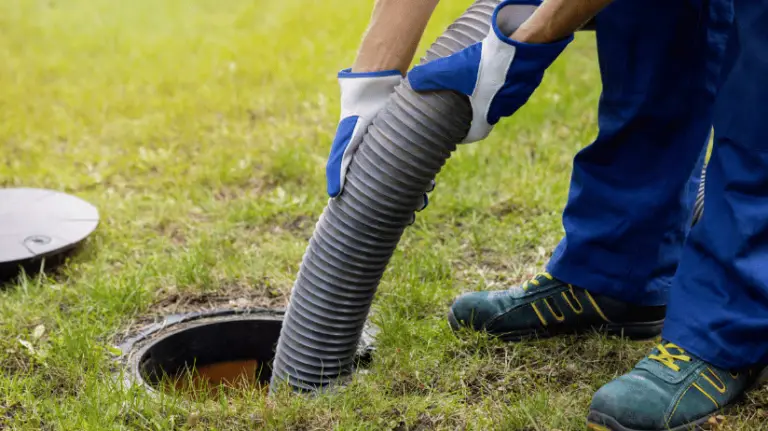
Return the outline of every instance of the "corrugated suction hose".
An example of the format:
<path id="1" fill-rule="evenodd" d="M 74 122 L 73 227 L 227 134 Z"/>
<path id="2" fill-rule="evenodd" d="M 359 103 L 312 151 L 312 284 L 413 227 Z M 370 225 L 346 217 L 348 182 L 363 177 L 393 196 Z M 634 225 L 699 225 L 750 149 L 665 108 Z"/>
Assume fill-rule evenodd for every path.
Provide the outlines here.
<path id="1" fill-rule="evenodd" d="M 703 213 L 704 208 L 705 194 L 705 189 L 706 175 L 707 165 L 705 164 L 702 169 L 696 200 L 694 204 L 692 219 L 692 225 L 695 225 L 700 219 Z"/>
<path id="2" fill-rule="evenodd" d="M 463 95 L 448 91 L 417 94 L 404 79 L 370 126 L 349 168 L 345 188 L 341 196 L 329 202 L 318 222 L 303 259 L 285 317 L 273 365 L 272 390 L 286 380 L 295 391 L 314 391 L 331 385 L 352 372 L 354 355 L 381 277 L 403 233 L 431 182 L 468 132 L 472 115 L 468 99 Z M 482 40 L 488 32 L 493 11 L 502 0 L 477 0 L 430 47 L 421 63 L 449 55 Z"/>
<path id="3" fill-rule="evenodd" d="M 272 390 L 285 380 L 297 391 L 314 391 L 330 385 L 351 372 L 354 355 L 376 291 L 386 267 L 404 231 L 421 201 L 422 196 L 456 147 L 467 134 L 472 116 L 468 98 L 455 92 L 415 93 L 404 79 L 368 130 L 349 168 L 344 192 L 336 199 L 330 200 L 319 220 L 304 256 L 285 316 L 273 366 Z M 490 18 L 499 0 L 478 0 L 440 36 L 427 52 L 421 63 L 451 54 L 483 39 L 489 30 Z"/>

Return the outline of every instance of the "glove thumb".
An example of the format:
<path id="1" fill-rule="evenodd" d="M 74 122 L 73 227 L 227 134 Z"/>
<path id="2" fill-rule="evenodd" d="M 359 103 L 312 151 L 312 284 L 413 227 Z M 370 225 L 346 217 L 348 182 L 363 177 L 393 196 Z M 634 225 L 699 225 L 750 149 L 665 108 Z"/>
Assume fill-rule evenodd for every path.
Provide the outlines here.
<path id="1" fill-rule="evenodd" d="M 418 92 L 429 91 L 452 90 L 468 96 L 472 94 L 476 85 L 482 47 L 480 41 L 468 48 L 446 57 L 439 58 L 424 64 L 416 66 L 408 73 L 407 78 L 413 90 Z"/>

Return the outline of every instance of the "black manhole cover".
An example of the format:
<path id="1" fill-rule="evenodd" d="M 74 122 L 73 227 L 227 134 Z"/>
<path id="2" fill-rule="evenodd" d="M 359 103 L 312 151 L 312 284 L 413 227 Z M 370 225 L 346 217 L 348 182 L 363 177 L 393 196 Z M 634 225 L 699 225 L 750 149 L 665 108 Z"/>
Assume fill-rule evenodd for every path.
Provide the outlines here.
<path id="1" fill-rule="evenodd" d="M 0 189 L 0 282 L 7 281 L 17 276 L 21 268 L 30 273 L 37 272 L 45 258 L 45 270 L 49 269 L 61 263 L 68 252 L 72 250 L 97 228 L 99 220 L 98 210 L 91 204 L 77 197 L 51 190 L 28 188 Z"/>
<path id="2" fill-rule="evenodd" d="M 276 347 L 283 321 L 284 310 L 248 309 L 244 310 L 221 310 L 170 316 L 160 323 L 150 326 L 118 347 L 122 353 L 121 359 L 127 370 L 127 383 L 140 385 L 151 391 L 185 392 L 210 394 L 222 386 L 232 387 L 267 388 L 271 375 L 271 369 Z M 356 366 L 362 366 L 370 360 L 376 328 L 368 325 L 358 348 Z"/>

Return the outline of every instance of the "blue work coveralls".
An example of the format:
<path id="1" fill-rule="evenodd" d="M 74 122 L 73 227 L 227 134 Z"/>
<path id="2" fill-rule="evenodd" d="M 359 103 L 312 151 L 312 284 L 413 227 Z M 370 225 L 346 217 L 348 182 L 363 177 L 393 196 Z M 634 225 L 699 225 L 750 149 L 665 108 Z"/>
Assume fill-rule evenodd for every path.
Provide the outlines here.
<path id="1" fill-rule="evenodd" d="M 733 368 L 768 362 L 768 0 L 617 0 L 596 16 L 596 37 L 603 88 L 598 108 L 599 133 L 595 141 L 576 155 L 568 200 L 563 216 L 565 235 L 548 265 L 548 272 L 562 281 L 628 302 L 647 305 L 668 305 L 663 337 L 718 367 Z M 704 216 L 689 230 L 693 203 L 706 148 L 714 125 L 714 145 L 707 174 Z"/>

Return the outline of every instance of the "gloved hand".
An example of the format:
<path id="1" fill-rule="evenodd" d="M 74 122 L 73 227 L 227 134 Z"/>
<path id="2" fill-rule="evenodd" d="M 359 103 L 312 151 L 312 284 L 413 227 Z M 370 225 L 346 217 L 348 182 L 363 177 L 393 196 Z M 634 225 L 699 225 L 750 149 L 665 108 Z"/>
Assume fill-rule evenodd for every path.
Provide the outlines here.
<path id="1" fill-rule="evenodd" d="M 505 0 L 497 6 L 492 16 L 490 32 L 483 40 L 449 56 L 437 59 L 413 68 L 407 75 L 411 87 L 417 92 L 443 90 L 453 90 L 468 96 L 474 113 L 470 129 L 462 143 L 476 142 L 486 138 L 494 126 L 500 119 L 511 115 L 524 105 L 542 80 L 545 71 L 572 40 L 573 36 L 549 44 L 532 44 L 515 41 L 506 36 L 512 34 L 542 4 L 541 0 Z"/>
<path id="2" fill-rule="evenodd" d="M 355 73 L 348 69 L 344 69 L 338 73 L 338 79 L 341 91 L 341 116 L 331 148 L 329 158 L 326 165 L 327 194 L 332 198 L 337 198 L 343 191 L 346 173 L 357 149 L 362 141 L 363 136 L 376 115 L 384 106 L 397 85 L 401 82 L 402 76 L 399 70 L 389 70 L 377 72 L 367 72 Z M 423 210 L 428 205 L 428 198 L 425 192 L 423 203 L 417 211 Z M 429 191 L 435 187 L 433 181 Z"/>

